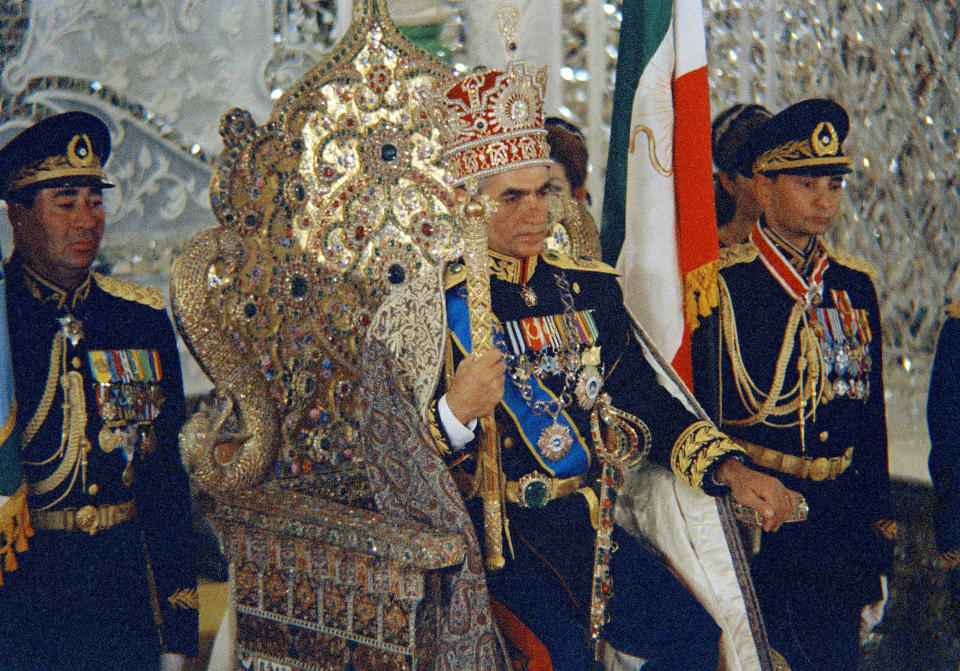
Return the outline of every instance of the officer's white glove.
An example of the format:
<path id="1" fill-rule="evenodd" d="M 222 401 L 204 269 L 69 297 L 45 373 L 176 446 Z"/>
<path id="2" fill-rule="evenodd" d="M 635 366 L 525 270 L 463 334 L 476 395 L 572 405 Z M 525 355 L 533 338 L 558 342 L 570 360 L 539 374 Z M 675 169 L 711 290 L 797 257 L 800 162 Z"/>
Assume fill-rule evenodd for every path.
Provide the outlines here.
<path id="1" fill-rule="evenodd" d="M 882 596 L 878 601 L 865 605 L 861 612 L 860 639 L 862 645 L 866 642 L 869 635 L 873 630 L 883 619 L 888 598 L 888 580 L 886 575 L 880 575 L 881 582 Z"/>
<path id="2" fill-rule="evenodd" d="M 177 653 L 162 653 L 160 656 L 160 660 L 159 671 L 182 671 L 185 664 L 185 655 Z"/>

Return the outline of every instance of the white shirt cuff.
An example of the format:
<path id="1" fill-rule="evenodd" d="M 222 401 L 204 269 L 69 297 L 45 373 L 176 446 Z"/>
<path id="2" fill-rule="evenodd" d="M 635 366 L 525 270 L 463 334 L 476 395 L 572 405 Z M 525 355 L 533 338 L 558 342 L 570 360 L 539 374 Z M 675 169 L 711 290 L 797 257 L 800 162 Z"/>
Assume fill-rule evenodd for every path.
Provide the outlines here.
<path id="1" fill-rule="evenodd" d="M 462 450 L 475 436 L 474 430 L 477 424 L 477 420 L 473 419 L 464 426 L 454 415 L 449 408 L 446 399 L 446 395 L 443 395 L 437 404 L 439 419 L 443 429 L 450 442 L 450 447 L 456 451 Z"/>
<path id="2" fill-rule="evenodd" d="M 6 504 L 10 497 L 6 496 L 0 496 L 0 507 L 1 507 Z"/>

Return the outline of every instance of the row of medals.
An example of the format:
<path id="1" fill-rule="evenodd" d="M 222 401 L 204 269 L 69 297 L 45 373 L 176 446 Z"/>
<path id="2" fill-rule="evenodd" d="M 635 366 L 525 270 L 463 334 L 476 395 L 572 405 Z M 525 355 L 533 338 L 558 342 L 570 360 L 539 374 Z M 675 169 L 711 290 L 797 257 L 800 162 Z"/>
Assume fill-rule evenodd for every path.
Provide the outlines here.
<path id="1" fill-rule="evenodd" d="M 568 427 L 558 422 L 557 417 L 570 403 L 569 387 L 574 386 L 574 395 L 580 408 L 590 411 L 596 403 L 603 385 L 600 352 L 600 347 L 581 345 L 575 350 L 568 348 L 557 350 L 550 348 L 536 352 L 528 350 L 516 355 L 505 353 L 508 374 L 512 383 L 516 386 L 532 411 L 538 415 L 548 413 L 554 421 L 541 432 L 536 444 L 542 457 L 551 462 L 559 461 L 568 453 L 573 444 L 573 438 Z M 552 401 L 546 404 L 533 400 L 532 378 L 542 381 L 553 375 L 561 375 L 564 381 L 561 393 Z"/>
<path id="2" fill-rule="evenodd" d="M 98 438 L 99 447 L 105 453 L 109 454 L 120 448 L 127 464 L 122 475 L 123 485 L 130 486 L 133 477 L 132 464 L 133 457 L 138 446 L 150 453 L 155 449 L 155 434 L 150 422 L 130 422 L 118 418 L 120 414 L 120 403 L 113 401 L 106 401 L 101 408 L 101 414 L 104 424 L 99 433 Z M 124 398 L 124 405 L 139 407 L 149 404 L 155 406 L 158 411 L 163 402 L 163 395 L 158 385 L 141 385 L 123 384 L 121 394 Z"/>
<path id="3" fill-rule="evenodd" d="M 871 369 L 871 364 L 869 343 L 862 343 L 855 339 L 836 341 L 820 337 L 820 344 L 827 376 L 834 373 L 837 377 L 826 389 L 831 398 L 848 397 L 854 399 L 865 400 L 869 395 L 869 386 L 867 375 Z"/>

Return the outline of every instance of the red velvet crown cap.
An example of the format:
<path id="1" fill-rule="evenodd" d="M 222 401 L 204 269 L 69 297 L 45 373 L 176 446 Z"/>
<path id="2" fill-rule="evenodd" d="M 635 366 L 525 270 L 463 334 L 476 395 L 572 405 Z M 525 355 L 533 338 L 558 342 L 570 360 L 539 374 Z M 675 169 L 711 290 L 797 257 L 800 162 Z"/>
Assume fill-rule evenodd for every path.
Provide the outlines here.
<path id="1" fill-rule="evenodd" d="M 441 85 L 440 101 L 444 110 L 445 123 L 440 126 L 441 137 L 445 144 L 450 170 L 457 186 L 472 178 L 480 178 L 515 168 L 550 164 L 543 117 L 543 99 L 546 86 L 546 68 L 528 74 L 525 63 L 511 62 L 506 71 L 482 70 L 460 76 Z"/>

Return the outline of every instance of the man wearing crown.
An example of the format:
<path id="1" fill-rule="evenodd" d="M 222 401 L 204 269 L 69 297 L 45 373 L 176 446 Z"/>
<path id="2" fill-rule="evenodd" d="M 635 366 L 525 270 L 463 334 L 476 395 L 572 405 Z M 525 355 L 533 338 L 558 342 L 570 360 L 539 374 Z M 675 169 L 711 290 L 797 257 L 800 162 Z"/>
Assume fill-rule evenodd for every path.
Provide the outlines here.
<path id="1" fill-rule="evenodd" d="M 721 326 L 719 340 L 694 332 L 694 365 L 704 371 L 720 352 L 719 379 L 697 388 L 720 388 L 719 398 L 702 398 L 704 405 L 717 408 L 716 424 L 744 449 L 754 464 L 804 496 L 809 506 L 808 519 L 759 536 L 759 549 L 751 561 L 751 571 L 772 647 L 783 654 L 793 671 L 849 670 L 857 668 L 860 638 L 880 619 L 885 595 L 885 576 L 890 569 L 893 536 L 882 373 L 881 324 L 873 270 L 866 262 L 827 247 L 820 237 L 834 225 L 851 159 L 842 150 L 849 126 L 846 110 L 831 100 L 811 98 L 789 107 L 765 122 L 742 147 L 740 161 L 753 176 L 753 189 L 764 214 L 746 243 L 721 251 L 719 285 Z"/>
<path id="2" fill-rule="evenodd" d="M 613 269 L 596 261 L 543 251 L 551 180 L 541 107 L 546 72 L 529 73 L 522 64 L 512 63 L 506 71 L 478 71 L 444 85 L 439 101 L 446 116 L 447 150 L 454 179 L 465 199 L 473 191 L 488 201 L 489 284 L 494 326 L 494 350 L 472 356 L 465 264 L 451 264 L 445 276 L 448 334 L 446 375 L 431 407 L 429 423 L 435 439 L 462 490 L 479 536 L 485 538 L 487 502 L 479 491 L 490 458 L 478 446 L 477 419 L 495 413 L 498 456 L 494 458 L 503 493 L 503 566 L 487 570 L 490 597 L 522 621 L 548 650 L 553 669 L 589 669 L 593 659 L 587 626 L 596 566 L 609 571 L 612 582 L 603 637 L 616 650 L 647 661 L 647 670 L 716 670 L 719 630 L 715 622 L 662 562 L 616 524 L 612 529 L 612 558 L 594 563 L 594 547 L 600 507 L 595 488 L 599 467 L 591 420 L 602 405 L 607 416 L 615 414 L 625 436 L 632 436 L 634 446 L 694 487 L 716 495 L 732 489 L 734 497 L 763 514 L 768 529 L 780 527 L 794 506 L 796 496 L 772 477 L 749 469 L 743 450 L 707 422 L 698 420 L 657 382 L 657 371 L 646 361 L 634 337 Z M 487 559 L 498 551 L 488 543 Z"/>
<path id="3" fill-rule="evenodd" d="M 14 252 L 4 267 L 13 370 L 18 405 L 16 423 L 23 436 L 23 465 L 33 537 L 0 588 L 0 667 L 6 671 L 131 670 L 182 669 L 185 657 L 198 654 L 198 612 L 188 480 L 179 458 L 177 435 L 185 412 L 179 360 L 172 327 L 159 292 L 91 272 L 104 231 L 103 189 L 110 187 L 103 168 L 110 151 L 109 130 L 95 115 L 70 111 L 35 123 L 0 149 L 0 190 L 13 231 Z"/>

